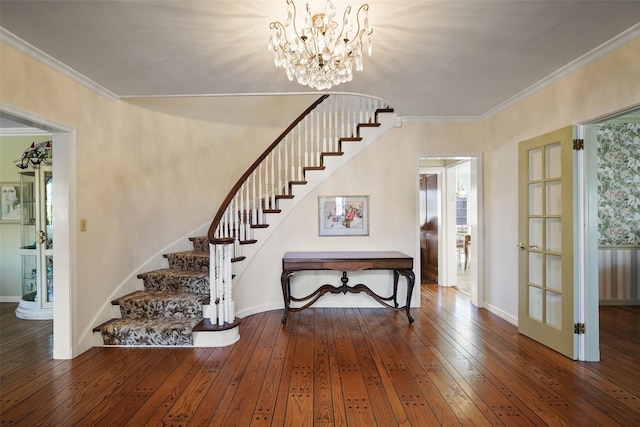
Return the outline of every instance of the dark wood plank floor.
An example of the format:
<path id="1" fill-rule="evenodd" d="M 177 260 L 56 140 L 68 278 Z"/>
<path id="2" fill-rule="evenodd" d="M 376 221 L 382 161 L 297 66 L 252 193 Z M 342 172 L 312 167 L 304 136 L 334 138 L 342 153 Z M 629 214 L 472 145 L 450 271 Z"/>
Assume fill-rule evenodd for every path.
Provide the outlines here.
<path id="1" fill-rule="evenodd" d="M 467 297 L 455 290 L 422 286 L 422 308 L 413 310 L 415 324 L 409 325 L 403 313 L 385 309 L 313 309 L 291 314 L 286 327 L 280 326 L 281 310 L 254 315 L 242 320 L 240 341 L 230 347 L 214 349 L 134 349 L 94 348 L 72 360 L 52 360 L 51 321 L 18 321 L 13 314 L 16 304 L 0 304 L 0 328 L 0 415 L 1 425 L 34 426 L 372 426 L 500 425 L 569 426 L 640 426 L 640 307 L 601 307 L 601 363 L 573 362 L 517 333 L 516 327 L 484 310 L 472 308 Z"/>

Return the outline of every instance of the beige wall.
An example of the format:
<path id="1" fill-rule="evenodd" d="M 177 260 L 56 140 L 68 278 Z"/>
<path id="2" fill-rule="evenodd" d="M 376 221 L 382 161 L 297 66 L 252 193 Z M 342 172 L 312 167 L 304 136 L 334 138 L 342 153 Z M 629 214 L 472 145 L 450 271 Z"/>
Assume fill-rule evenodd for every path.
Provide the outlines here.
<path id="1" fill-rule="evenodd" d="M 268 142 L 284 128 L 276 125 L 257 128 L 250 123 L 225 123 L 166 114 L 122 102 L 106 100 L 6 46 L 0 44 L 3 68 L 0 78 L 0 101 L 57 121 L 76 129 L 77 175 L 76 218 L 87 218 L 88 231 L 77 235 L 76 344 L 82 333 L 94 326 L 96 316 L 126 279 L 166 246 L 208 222 L 229 187 Z M 276 231 L 262 248 L 265 255 L 246 270 L 246 282 L 237 283 L 237 312 L 250 312 L 252 308 L 282 305 L 279 284 L 280 259 L 284 250 L 333 248 L 334 241 L 317 238 L 316 210 L 317 194 L 369 194 L 371 198 L 371 235 L 365 239 L 344 240 L 345 249 L 372 248 L 401 250 L 417 258 L 417 158 L 428 154 L 483 153 L 485 244 L 483 248 L 486 293 L 481 298 L 487 306 L 508 316 L 517 316 L 517 254 L 515 248 L 517 236 L 517 141 L 640 103 L 640 93 L 627 88 L 640 88 L 640 40 L 636 40 L 482 123 L 409 123 L 390 131 L 309 195 Z M 277 108 L 277 98 L 264 104 Z"/>
<path id="2" fill-rule="evenodd" d="M 138 285 L 135 275 L 142 266 L 170 244 L 187 235 L 196 228 L 209 222 L 229 189 L 244 170 L 257 156 L 294 118 L 285 112 L 276 115 L 281 122 L 268 126 L 248 126 L 243 123 L 220 123 L 215 121 L 215 108 L 209 120 L 195 119 L 162 113 L 120 101 L 108 100 L 4 44 L 0 44 L 2 65 L 0 76 L 0 101 L 10 107 L 26 111 L 75 129 L 75 175 L 76 185 L 74 218 L 87 220 L 87 232 L 77 232 L 75 246 L 75 298 L 78 302 L 74 312 L 73 343 L 77 346 L 81 337 L 95 325 L 97 315 L 103 312 L 110 299 Z M 278 111 L 278 99 L 263 107 Z"/>

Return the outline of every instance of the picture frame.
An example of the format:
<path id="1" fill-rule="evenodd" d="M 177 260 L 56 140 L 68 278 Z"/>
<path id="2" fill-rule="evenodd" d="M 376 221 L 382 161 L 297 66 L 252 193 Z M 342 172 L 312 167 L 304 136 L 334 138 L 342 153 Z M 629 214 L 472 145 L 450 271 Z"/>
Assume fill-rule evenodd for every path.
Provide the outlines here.
<path id="1" fill-rule="evenodd" d="M 0 199 L 1 203 L 0 218 L 0 223 L 19 223 L 21 219 L 21 203 L 20 184 L 16 182 L 4 182 L 0 184 Z"/>
<path id="2" fill-rule="evenodd" d="M 369 236 L 369 196 L 319 196 L 318 201 L 319 208 L 318 213 L 318 232 L 319 236 Z"/>

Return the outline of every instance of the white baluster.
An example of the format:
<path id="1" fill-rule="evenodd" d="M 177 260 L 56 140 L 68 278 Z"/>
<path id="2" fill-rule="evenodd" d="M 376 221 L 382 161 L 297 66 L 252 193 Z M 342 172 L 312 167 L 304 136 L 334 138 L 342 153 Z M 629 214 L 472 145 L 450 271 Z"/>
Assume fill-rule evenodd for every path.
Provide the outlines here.
<path id="1" fill-rule="evenodd" d="M 244 210 L 245 212 L 244 197 L 244 192 L 245 186 L 244 184 L 240 187 L 238 196 L 239 206 L 238 214 L 239 222 L 239 229 L 238 238 L 240 242 L 246 240 L 245 227 Z"/>
<path id="2" fill-rule="evenodd" d="M 262 183 L 263 171 L 263 163 L 261 162 L 259 166 L 259 176 L 258 195 L 259 201 L 258 199 L 258 203 L 257 224 L 264 224 L 263 197 L 263 193 L 264 191 Z"/>
<path id="3" fill-rule="evenodd" d="M 275 200 L 276 193 L 275 184 L 276 186 L 275 179 L 275 157 L 272 151 L 269 156 L 271 159 L 271 189 L 270 187 L 271 193 L 271 204 L 270 208 L 272 209 L 276 209 L 276 198 Z"/>
<path id="4" fill-rule="evenodd" d="M 308 143 L 308 119 L 306 116 L 303 121 L 304 121 L 304 137 L 305 157 L 305 164 L 304 162 L 305 167 L 306 167 L 310 166 L 309 162 Z"/>
<path id="5" fill-rule="evenodd" d="M 278 144 L 278 148 L 277 149 L 278 153 L 277 158 L 277 164 L 278 184 L 278 194 L 284 194 L 283 188 L 282 173 L 282 144 Z"/>
<path id="6" fill-rule="evenodd" d="M 326 104 L 326 100 L 322 104 L 322 151 L 325 152 L 329 152 L 329 150 L 327 142 L 327 129 Z"/>
<path id="7" fill-rule="evenodd" d="M 320 166 L 321 155 L 322 151 L 320 132 L 320 128 L 321 128 L 320 124 L 321 112 L 319 108 L 314 109 L 316 136 L 315 140 L 316 144 L 316 155 L 315 157 L 317 166 Z"/>
<path id="8" fill-rule="evenodd" d="M 223 295 L 224 301 L 224 317 L 222 320 L 227 323 L 232 323 L 234 318 L 234 306 L 232 298 L 232 283 L 231 264 L 230 245 L 225 246 L 225 258 L 228 260 L 225 264 L 224 279 L 224 291 Z"/>
<path id="9" fill-rule="evenodd" d="M 289 176 L 289 166 L 288 162 L 289 154 L 289 149 L 288 145 L 290 137 L 288 133 L 284 141 L 284 149 L 283 147 L 284 155 L 283 168 L 284 182 L 287 183 L 291 181 L 291 179 Z"/>
<path id="10" fill-rule="evenodd" d="M 257 202 L 257 191 L 256 187 L 258 176 L 257 177 L 258 171 L 257 167 L 253 172 L 251 177 L 252 183 L 252 203 L 251 220 L 251 224 L 254 225 L 259 223 L 258 215 Z M 253 238 L 253 230 L 251 238 Z"/>
<path id="11" fill-rule="evenodd" d="M 302 157 L 302 144 L 301 140 L 302 138 L 301 125 L 299 122 L 296 127 L 298 134 L 298 148 L 297 152 L 298 166 L 298 180 L 301 181 L 303 180 Z"/>

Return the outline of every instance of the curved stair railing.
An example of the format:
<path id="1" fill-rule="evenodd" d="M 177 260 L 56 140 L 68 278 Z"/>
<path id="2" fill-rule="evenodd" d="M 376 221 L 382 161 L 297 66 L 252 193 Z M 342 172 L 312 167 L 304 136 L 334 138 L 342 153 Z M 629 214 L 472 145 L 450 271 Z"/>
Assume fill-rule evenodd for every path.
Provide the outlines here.
<path id="1" fill-rule="evenodd" d="M 256 243 L 252 230 L 268 227 L 267 214 L 280 213 L 279 199 L 293 199 L 293 186 L 306 184 L 306 172 L 312 170 L 324 170 L 324 157 L 343 155 L 342 142 L 361 140 L 360 129 L 364 127 L 378 127 L 378 113 L 394 111 L 380 99 L 356 95 L 323 95 L 301 114 L 262 154 L 245 172 L 227 195 L 213 219 L 208 232 L 210 247 L 210 275 L 211 303 L 210 322 L 221 327 L 235 323 L 235 309 L 231 291 L 232 263 L 246 259 L 239 253 L 242 245 Z"/>

